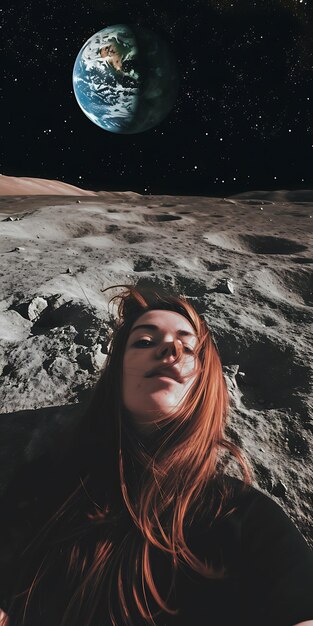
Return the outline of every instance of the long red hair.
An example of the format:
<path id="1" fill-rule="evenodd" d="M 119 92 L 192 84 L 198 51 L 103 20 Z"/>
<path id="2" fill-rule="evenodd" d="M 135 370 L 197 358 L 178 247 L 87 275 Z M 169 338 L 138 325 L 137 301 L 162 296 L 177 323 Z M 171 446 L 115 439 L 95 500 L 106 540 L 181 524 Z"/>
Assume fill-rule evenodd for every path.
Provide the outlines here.
<path id="1" fill-rule="evenodd" d="M 177 609 L 168 605 L 169 594 L 175 587 L 175 575 L 182 563 L 205 577 L 217 578 L 227 575 L 223 567 L 204 562 L 195 555 L 187 544 L 188 531 L 194 521 L 205 512 L 208 525 L 233 510 L 227 510 L 227 484 L 219 488 L 217 499 L 213 497 L 214 478 L 223 473 L 223 450 L 231 454 L 242 468 L 244 484 L 251 484 L 251 471 L 239 448 L 225 437 L 226 420 L 229 410 L 229 396 L 217 347 L 206 323 L 184 296 L 169 294 L 158 288 L 129 285 L 116 285 L 127 289 L 110 299 L 120 298 L 117 320 L 111 317 L 112 333 L 106 363 L 94 390 L 80 430 L 80 454 L 88 461 L 77 485 L 25 551 L 22 570 L 23 591 L 15 596 L 11 612 L 15 617 L 14 626 L 33 626 L 32 615 L 38 612 L 57 577 L 61 587 L 56 592 L 61 612 L 54 620 L 54 626 L 97 626 L 104 624 L 137 626 L 141 623 L 154 625 L 157 615 L 163 611 L 176 615 Z M 186 317 L 193 327 L 199 340 L 197 351 L 200 363 L 196 381 L 188 391 L 183 404 L 147 439 L 139 438 L 125 411 L 121 392 L 123 355 L 132 324 L 144 313 L 152 309 L 162 309 L 174 311 Z M 151 554 L 157 552 L 163 555 L 170 564 L 172 575 L 167 597 L 162 597 L 153 572 Z"/>

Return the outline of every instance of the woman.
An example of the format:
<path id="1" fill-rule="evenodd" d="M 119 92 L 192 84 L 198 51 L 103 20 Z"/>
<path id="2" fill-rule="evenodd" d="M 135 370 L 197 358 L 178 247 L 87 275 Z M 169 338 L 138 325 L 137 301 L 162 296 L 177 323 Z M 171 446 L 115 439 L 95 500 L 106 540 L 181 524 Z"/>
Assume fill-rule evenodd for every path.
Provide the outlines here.
<path id="1" fill-rule="evenodd" d="M 54 493 L 55 473 L 48 489 L 50 494 L 49 519 L 23 553 L 12 578 L 11 600 L 6 609 L 11 626 L 113 626 L 150 624 L 160 626 L 183 625 L 208 626 L 296 626 L 313 624 L 312 577 L 312 554 L 300 533 L 276 503 L 251 486 L 251 472 L 239 449 L 225 438 L 224 432 L 228 409 L 228 394 L 217 349 L 205 322 L 185 298 L 167 294 L 158 289 L 128 286 L 119 296 L 118 319 L 114 329 L 107 361 L 70 454 L 72 475 L 63 493 L 61 506 L 56 505 L 61 493 Z M 224 451 L 236 459 L 243 473 L 243 480 L 227 477 L 224 471 Z"/>

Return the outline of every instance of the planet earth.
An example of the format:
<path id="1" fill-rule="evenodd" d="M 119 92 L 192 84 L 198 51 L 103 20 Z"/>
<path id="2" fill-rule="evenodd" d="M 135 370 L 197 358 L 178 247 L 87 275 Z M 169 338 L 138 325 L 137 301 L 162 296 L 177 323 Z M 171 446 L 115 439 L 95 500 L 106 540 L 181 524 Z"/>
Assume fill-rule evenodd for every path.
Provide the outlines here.
<path id="1" fill-rule="evenodd" d="M 143 132 L 158 125 L 171 111 L 177 98 L 179 81 L 176 62 L 168 44 L 156 34 L 146 28 L 119 24 L 102 29 L 87 40 L 77 56 L 73 70 L 73 82 L 74 94 L 81 109 L 90 120 L 103 129 L 114 133 L 131 134 Z"/>

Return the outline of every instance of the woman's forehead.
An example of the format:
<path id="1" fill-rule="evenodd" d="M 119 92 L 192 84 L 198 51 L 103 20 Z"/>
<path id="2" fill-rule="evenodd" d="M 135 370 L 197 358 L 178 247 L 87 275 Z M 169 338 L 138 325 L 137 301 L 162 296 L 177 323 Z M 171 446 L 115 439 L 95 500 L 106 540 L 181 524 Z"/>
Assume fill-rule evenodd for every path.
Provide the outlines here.
<path id="1" fill-rule="evenodd" d="M 185 331 L 196 336 L 195 331 L 191 323 L 187 320 L 185 316 L 175 311 L 164 310 L 160 309 L 154 309 L 144 313 L 132 324 L 132 331 L 138 327 L 147 326 L 151 325 L 151 331 L 153 326 L 163 329 L 169 328 L 178 331 Z"/>

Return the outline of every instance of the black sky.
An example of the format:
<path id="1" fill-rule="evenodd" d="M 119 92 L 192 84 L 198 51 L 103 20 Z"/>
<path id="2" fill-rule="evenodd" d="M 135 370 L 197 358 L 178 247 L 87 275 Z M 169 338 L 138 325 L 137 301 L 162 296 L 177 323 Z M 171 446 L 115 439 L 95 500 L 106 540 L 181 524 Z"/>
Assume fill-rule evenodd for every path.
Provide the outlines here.
<path id="1" fill-rule="evenodd" d="M 1 11 L 1 52 L 3 76 L 0 93 L 1 111 L 0 173 L 7 175 L 50 178 L 97 190 L 131 190 L 146 193 L 221 195 L 252 189 L 313 188 L 313 5 L 307 0 L 170 0 L 150 1 L 60 0 L 16 0 L 8 8 Z M 180 79 L 179 95 L 173 110 L 160 125 L 146 132 L 133 135 L 114 134 L 103 130 L 91 122 L 80 109 L 73 94 L 72 71 L 77 54 L 86 40 L 102 28 L 119 23 L 143 25 L 161 35 L 170 45 L 178 64 Z"/>

